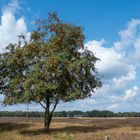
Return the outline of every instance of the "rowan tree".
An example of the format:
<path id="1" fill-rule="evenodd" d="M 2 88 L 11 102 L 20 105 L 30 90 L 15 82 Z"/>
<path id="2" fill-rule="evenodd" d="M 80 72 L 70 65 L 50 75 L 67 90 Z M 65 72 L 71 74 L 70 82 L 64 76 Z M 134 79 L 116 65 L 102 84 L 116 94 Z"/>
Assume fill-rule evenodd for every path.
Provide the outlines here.
<path id="1" fill-rule="evenodd" d="M 47 20 L 38 20 L 36 23 L 36 29 L 31 32 L 30 41 L 26 41 L 25 36 L 20 34 L 19 38 L 19 42 L 16 44 L 11 44 L 7 47 L 7 51 L 0 54 L 0 92 L 4 95 L 4 99 L 3 104 L 10 105 L 20 103 L 39 103 L 43 107 L 45 111 L 44 124 L 44 129 L 46 133 L 49 132 L 49 129 L 53 113 L 58 103 L 63 102 L 75 101 L 77 99 L 83 99 L 91 96 L 95 89 L 101 87 L 101 83 L 96 69 L 95 64 L 98 59 L 95 55 L 84 47 L 84 40 L 85 38 L 81 27 L 74 25 L 70 23 L 66 23 L 59 19 L 56 13 L 49 13 Z"/>

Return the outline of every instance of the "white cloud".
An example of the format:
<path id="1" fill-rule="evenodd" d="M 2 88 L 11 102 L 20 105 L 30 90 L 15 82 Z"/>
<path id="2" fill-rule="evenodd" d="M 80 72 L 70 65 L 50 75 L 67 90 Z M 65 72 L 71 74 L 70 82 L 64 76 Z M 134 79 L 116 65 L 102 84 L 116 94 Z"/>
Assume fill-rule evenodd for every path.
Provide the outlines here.
<path id="1" fill-rule="evenodd" d="M 103 40 L 99 41 L 95 40 L 87 42 L 85 45 L 88 49 L 92 51 L 101 61 L 96 64 L 98 65 L 96 65 L 100 75 L 103 82 L 103 87 L 99 90 L 97 92 L 96 97 L 94 94 L 92 98 L 95 98 L 97 102 L 100 102 L 101 106 L 104 106 L 104 110 L 106 108 L 112 110 L 125 110 L 125 105 L 126 104 L 130 103 L 137 104 L 139 99 L 140 99 L 140 95 L 138 94 L 139 90 L 138 86 L 133 86 L 133 82 L 134 83 L 139 85 L 137 81 L 139 81 L 138 77 L 137 77 L 139 66 L 138 64 L 140 61 L 140 21 L 138 18 L 137 20 L 133 19 L 127 24 L 128 25 L 126 29 L 119 32 L 120 38 L 120 40 L 111 44 L 113 44 L 113 46 L 104 47 L 108 45 L 106 44 L 104 45 L 105 41 Z M 117 104 L 124 104 L 123 108 Z M 126 106 L 126 108 L 128 111 L 129 109 Z M 99 106 L 95 104 L 95 106 L 97 106 L 98 107 Z"/>
<path id="2" fill-rule="evenodd" d="M 116 89 L 126 87 L 124 86 L 128 85 L 128 83 L 133 81 L 134 79 L 135 81 L 135 72 L 136 74 L 135 69 L 133 69 L 125 75 L 120 76 L 122 77 L 116 78 L 117 77 L 113 78 L 113 84 L 114 84 Z M 123 70 L 123 67 L 122 68 Z"/>
<path id="3" fill-rule="evenodd" d="M 18 40 L 17 36 L 22 33 L 26 35 L 28 35 L 29 34 L 27 30 L 27 26 L 24 18 L 22 17 L 21 17 L 18 19 L 16 19 L 15 15 L 14 15 L 17 9 L 18 11 L 20 8 L 18 1 L 19 0 L 13 0 L 12 2 L 8 4 L 9 5 L 4 8 L 3 9 L 3 10 L 0 22 L 0 51 L 4 51 L 4 48 L 10 43 L 16 43 Z"/>
<path id="4" fill-rule="evenodd" d="M 125 95 L 124 98 L 126 100 L 134 98 L 137 94 L 139 90 L 140 89 L 136 86 L 135 86 L 131 89 L 127 90 Z"/>
<path id="5" fill-rule="evenodd" d="M 3 12 L 9 12 L 14 14 L 16 12 L 21 9 L 19 2 L 19 0 L 11 0 L 11 2 L 9 2 L 7 6 L 3 8 Z"/>
<path id="6" fill-rule="evenodd" d="M 136 39 L 137 33 L 137 26 L 139 26 L 140 24 L 140 20 L 138 19 L 132 19 L 129 23 L 128 21 L 127 28 L 126 29 L 119 32 L 120 38 L 121 36 L 121 41 L 124 42 L 125 45 L 129 45 L 130 43 L 134 43 L 132 42 Z"/>
<path id="7" fill-rule="evenodd" d="M 2 9 L 2 14 L 0 18 L 0 52 L 3 52 L 4 51 L 6 46 L 10 43 L 16 43 L 18 40 L 17 36 L 22 33 L 25 35 L 29 36 L 30 33 L 28 32 L 26 23 L 24 18 L 22 17 L 21 17 L 18 19 L 16 19 L 15 15 L 17 11 L 21 9 L 21 7 L 19 5 L 19 1 L 17 0 L 12 0 L 7 6 Z M 3 98 L 2 95 L 1 97 L 0 95 L 0 102 Z"/>
<path id="8" fill-rule="evenodd" d="M 94 53 L 101 61 L 98 61 L 97 65 L 96 65 L 98 70 L 101 76 L 102 75 L 106 80 L 108 79 L 115 78 L 113 77 L 118 78 L 122 76 L 123 75 L 127 75 L 125 74 L 130 73 L 131 76 L 131 72 L 135 73 L 135 67 L 132 65 L 127 63 L 125 57 L 121 52 L 117 52 L 114 47 L 113 47 L 108 48 L 104 47 L 104 43 L 103 40 L 99 41 L 93 40 L 94 41 L 89 41 L 89 42 L 85 44 L 85 48 L 86 47 Z M 121 71 L 120 69 L 121 67 Z"/>
<path id="9" fill-rule="evenodd" d="M 121 38 L 120 41 L 114 42 L 114 46 L 116 50 L 122 53 L 127 57 L 132 58 L 128 60 L 132 63 L 134 63 L 139 64 L 140 60 L 140 19 L 132 19 L 129 23 L 128 21 L 127 27 L 126 29 L 119 32 L 120 38 Z"/>
<path id="10" fill-rule="evenodd" d="M 118 108 L 119 105 L 117 104 L 113 104 L 109 106 L 108 105 L 107 110 L 113 110 L 117 108 Z"/>

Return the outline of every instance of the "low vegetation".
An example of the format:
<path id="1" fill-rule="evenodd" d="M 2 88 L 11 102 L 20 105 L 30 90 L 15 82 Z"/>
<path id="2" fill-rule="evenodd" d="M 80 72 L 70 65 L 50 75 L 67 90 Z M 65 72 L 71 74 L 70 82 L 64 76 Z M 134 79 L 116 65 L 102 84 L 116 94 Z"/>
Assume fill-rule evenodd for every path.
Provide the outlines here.
<path id="1" fill-rule="evenodd" d="M 0 139 L 7 140 L 59 140 L 63 140 L 61 139 L 68 140 L 103 140 L 106 135 L 112 140 L 139 140 L 140 136 L 140 118 L 108 118 L 93 118 L 54 118 L 52 121 L 51 127 L 51 131 L 49 135 L 45 134 L 42 130 L 43 126 L 43 118 L 39 117 L 37 118 L 15 117 L 9 118 L 11 117 L 1 117 L 0 120 Z"/>

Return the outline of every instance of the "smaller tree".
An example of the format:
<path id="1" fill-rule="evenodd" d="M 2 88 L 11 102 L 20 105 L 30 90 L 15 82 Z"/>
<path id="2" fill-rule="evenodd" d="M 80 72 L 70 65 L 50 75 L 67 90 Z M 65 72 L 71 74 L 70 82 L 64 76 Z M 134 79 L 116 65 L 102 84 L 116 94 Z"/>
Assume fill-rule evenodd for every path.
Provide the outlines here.
<path id="1" fill-rule="evenodd" d="M 29 42 L 25 42 L 25 38 L 23 35 L 19 36 L 20 40 L 18 44 L 11 44 L 7 47 L 8 51 L 0 55 L 0 90 L 4 97 L 4 104 L 8 104 L 25 103 L 34 103 L 32 102 L 38 103 L 43 107 L 45 111 L 44 124 L 44 128 L 45 132 L 49 132 L 49 129 L 53 113 L 58 103 L 63 102 L 73 101 L 77 99 L 83 99 L 91 96 L 91 92 L 94 92 L 95 89 L 101 86 L 101 83 L 96 70 L 95 64 L 98 59 L 94 55 L 93 53 L 84 48 L 84 36 L 81 27 L 76 26 L 72 24 L 63 22 L 57 17 L 56 13 L 50 13 L 47 20 L 37 21 L 37 29 L 31 33 L 31 37 Z M 23 39 L 25 43 L 21 43 L 21 39 Z"/>

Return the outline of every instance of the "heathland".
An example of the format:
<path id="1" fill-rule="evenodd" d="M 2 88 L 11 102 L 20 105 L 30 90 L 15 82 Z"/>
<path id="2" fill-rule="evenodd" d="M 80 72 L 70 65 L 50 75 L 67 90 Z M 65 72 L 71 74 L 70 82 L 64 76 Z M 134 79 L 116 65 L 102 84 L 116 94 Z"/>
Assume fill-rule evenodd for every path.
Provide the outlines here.
<path id="1" fill-rule="evenodd" d="M 102 140 L 104 139 L 106 135 L 112 140 L 139 140 L 140 138 L 140 118 L 124 118 L 126 117 L 120 118 L 85 118 L 80 117 L 78 118 L 53 118 L 51 126 L 50 133 L 46 135 L 43 131 L 43 118 L 39 117 L 0 117 L 0 140 Z"/>

